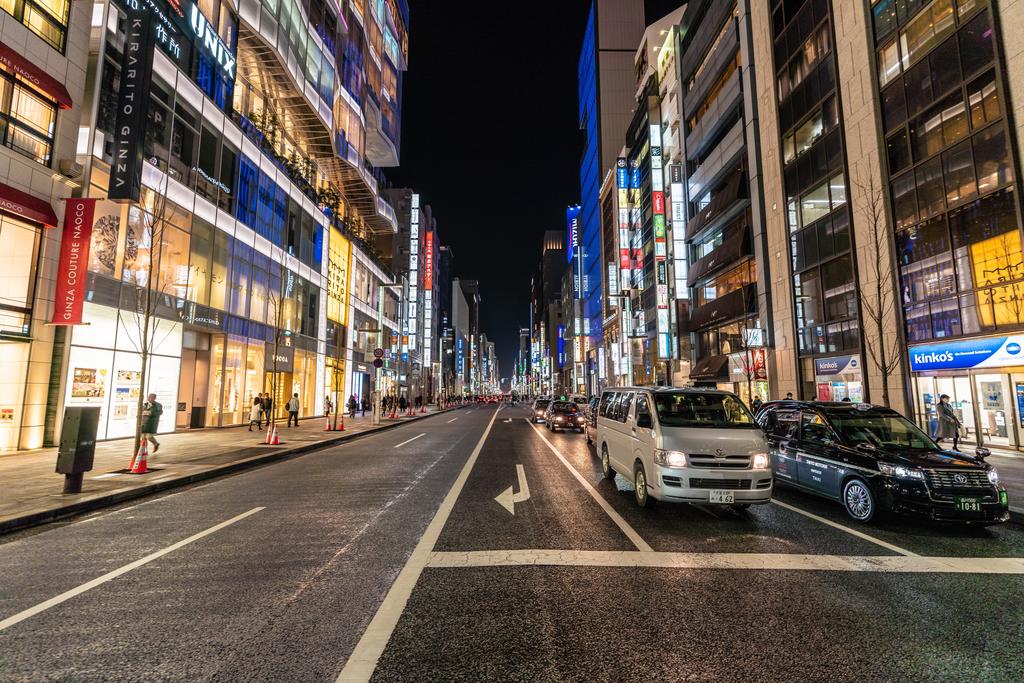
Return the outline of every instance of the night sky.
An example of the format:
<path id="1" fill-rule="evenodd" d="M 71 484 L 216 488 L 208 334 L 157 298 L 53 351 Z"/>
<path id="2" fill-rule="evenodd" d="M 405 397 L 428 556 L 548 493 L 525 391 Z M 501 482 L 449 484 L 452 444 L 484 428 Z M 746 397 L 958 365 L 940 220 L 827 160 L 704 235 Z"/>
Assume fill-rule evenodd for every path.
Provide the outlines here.
<path id="1" fill-rule="evenodd" d="M 577 125 L 577 61 L 590 0 L 555 0 L 476 4 L 436 0 L 410 0 L 410 67 L 404 79 L 401 166 L 384 171 L 395 186 L 413 187 L 434 210 L 441 242 L 452 247 L 457 276 L 481 280 L 481 328 L 496 344 L 502 376 L 513 373 L 519 328 L 529 324 L 529 277 L 540 256 L 542 233 L 548 229 L 565 230 L 564 207 L 580 202 L 578 167 L 583 141 Z M 678 0 L 645 0 L 648 25 L 681 4 Z"/>

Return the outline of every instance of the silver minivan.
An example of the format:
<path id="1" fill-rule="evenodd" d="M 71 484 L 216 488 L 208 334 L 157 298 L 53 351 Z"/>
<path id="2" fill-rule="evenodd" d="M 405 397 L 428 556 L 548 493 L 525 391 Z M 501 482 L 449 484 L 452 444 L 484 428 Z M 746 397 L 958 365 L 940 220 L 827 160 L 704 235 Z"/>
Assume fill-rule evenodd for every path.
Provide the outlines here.
<path id="1" fill-rule="evenodd" d="M 771 501 L 773 481 L 766 439 L 751 414 L 736 395 L 729 392 L 710 389 L 667 387 L 623 387 L 605 389 L 598 406 L 596 445 L 605 478 L 614 478 L 616 472 L 634 483 L 636 503 L 643 508 L 651 500 L 728 505 L 738 509 Z"/>

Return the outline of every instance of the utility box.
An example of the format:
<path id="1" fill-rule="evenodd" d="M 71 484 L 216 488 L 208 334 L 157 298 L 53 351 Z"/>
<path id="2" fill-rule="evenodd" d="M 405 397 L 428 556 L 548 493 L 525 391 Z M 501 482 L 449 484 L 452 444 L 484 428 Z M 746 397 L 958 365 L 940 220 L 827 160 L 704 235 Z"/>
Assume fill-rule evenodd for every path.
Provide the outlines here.
<path id="1" fill-rule="evenodd" d="M 64 493 L 80 493 L 83 473 L 90 471 L 93 467 L 96 439 L 100 411 L 100 407 L 86 406 L 69 406 L 65 410 L 55 472 L 66 475 Z"/>

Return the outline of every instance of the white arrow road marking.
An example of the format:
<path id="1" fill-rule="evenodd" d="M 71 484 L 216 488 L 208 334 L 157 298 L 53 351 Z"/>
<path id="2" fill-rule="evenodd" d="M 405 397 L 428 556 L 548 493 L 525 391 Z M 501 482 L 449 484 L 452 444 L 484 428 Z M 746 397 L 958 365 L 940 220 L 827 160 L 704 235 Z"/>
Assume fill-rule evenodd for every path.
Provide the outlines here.
<path id="1" fill-rule="evenodd" d="M 265 509 L 265 507 L 257 507 L 175 543 L 167 547 L 121 567 L 32 607 L 0 621 L 0 631 L 5 629 L 98 586 L 207 536 Z"/>
<path id="2" fill-rule="evenodd" d="M 513 488 L 511 485 L 494 499 L 511 514 L 514 516 L 515 512 L 514 504 L 524 502 L 530 498 L 530 493 L 523 465 L 516 464 L 519 489 L 519 493 L 513 493 Z"/>
<path id="3" fill-rule="evenodd" d="M 424 432 L 418 435 L 401 443 L 395 445 L 393 448 L 398 448 L 414 441 L 426 435 Z"/>
<path id="4" fill-rule="evenodd" d="M 449 423 L 451 423 L 457 420 L 459 418 L 455 417 L 447 421 Z"/>

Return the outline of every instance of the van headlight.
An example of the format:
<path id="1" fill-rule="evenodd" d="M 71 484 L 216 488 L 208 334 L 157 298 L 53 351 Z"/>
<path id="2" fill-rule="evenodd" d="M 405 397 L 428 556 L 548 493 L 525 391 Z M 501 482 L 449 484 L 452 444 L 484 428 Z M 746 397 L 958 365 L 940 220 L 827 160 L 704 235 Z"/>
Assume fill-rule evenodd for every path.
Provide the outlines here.
<path id="1" fill-rule="evenodd" d="M 988 470 L 987 474 L 989 482 L 994 485 L 998 484 L 999 478 L 997 470 L 993 468 Z"/>
<path id="2" fill-rule="evenodd" d="M 752 469 L 769 469 L 769 455 L 767 452 L 753 453 L 752 460 Z"/>
<path id="3" fill-rule="evenodd" d="M 925 480 L 924 472 L 920 470 L 908 468 L 900 465 L 895 465 L 879 461 L 878 466 L 880 471 L 886 475 L 904 479 Z"/>
<path id="4" fill-rule="evenodd" d="M 680 451 L 659 449 L 655 449 L 654 454 L 654 462 L 659 465 L 668 467 L 679 468 L 687 467 L 687 458 L 686 454 Z"/>

